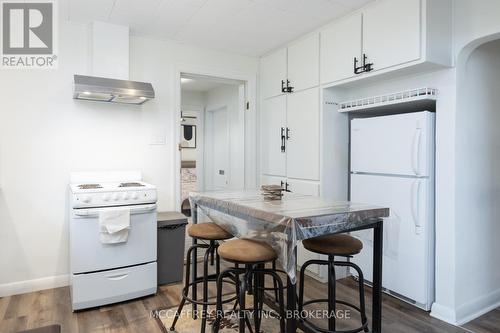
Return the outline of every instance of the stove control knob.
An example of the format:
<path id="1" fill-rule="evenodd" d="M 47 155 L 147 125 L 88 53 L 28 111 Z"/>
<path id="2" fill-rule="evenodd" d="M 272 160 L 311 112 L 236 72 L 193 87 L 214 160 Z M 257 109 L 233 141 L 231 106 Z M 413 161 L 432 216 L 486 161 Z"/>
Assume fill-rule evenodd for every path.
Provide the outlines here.
<path id="1" fill-rule="evenodd" d="M 125 192 L 127 193 L 124 193 L 123 198 L 124 200 L 128 200 L 130 197 L 129 193 Z"/>
<path id="2" fill-rule="evenodd" d="M 105 201 L 109 201 L 110 199 L 110 195 L 108 194 L 104 194 L 102 198 L 104 202 Z"/>
<path id="3" fill-rule="evenodd" d="M 137 200 L 138 199 L 138 195 L 137 192 L 133 192 L 131 193 L 131 197 L 133 200 Z"/>
<path id="4" fill-rule="evenodd" d="M 112 199 L 115 201 L 119 200 L 119 195 L 120 194 L 116 193 L 114 195 L 113 193 Z"/>
<path id="5" fill-rule="evenodd" d="M 85 203 L 90 203 L 91 199 L 92 198 L 88 195 L 86 195 L 82 197 L 82 201 Z"/>

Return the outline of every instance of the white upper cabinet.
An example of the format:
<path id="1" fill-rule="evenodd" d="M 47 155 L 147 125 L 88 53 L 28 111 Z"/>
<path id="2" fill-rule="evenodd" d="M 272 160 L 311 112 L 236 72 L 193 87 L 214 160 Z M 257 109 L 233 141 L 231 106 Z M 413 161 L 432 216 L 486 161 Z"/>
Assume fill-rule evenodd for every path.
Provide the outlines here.
<path id="1" fill-rule="evenodd" d="M 313 88 L 288 95 L 287 123 L 288 128 L 287 139 L 287 177 L 292 178 L 315 180 L 319 180 L 320 143 L 319 122 L 319 88 Z"/>
<path id="2" fill-rule="evenodd" d="M 321 83 L 327 83 L 349 78 L 355 76 L 354 71 L 354 58 L 360 59 L 362 47 L 362 17 L 361 13 L 356 13 L 335 22 L 326 29 L 321 32 Z"/>
<path id="3" fill-rule="evenodd" d="M 321 83 L 326 84 L 339 84 L 377 75 L 390 73 L 402 69 L 411 70 L 415 72 L 427 69 L 433 69 L 452 65 L 451 49 L 452 35 L 452 11 L 451 0 L 380 0 L 369 4 L 354 14 L 334 22 L 321 31 Z M 357 61 L 355 71 L 354 57 Z"/>
<path id="4" fill-rule="evenodd" d="M 281 49 L 261 58 L 261 75 L 262 97 L 265 99 L 286 93 L 290 93 L 310 88 L 319 85 L 319 32 L 298 40 L 286 48 Z"/>
<path id="5" fill-rule="evenodd" d="M 282 80 L 286 81 L 287 75 L 287 49 L 285 48 L 277 51 L 261 59 L 261 78 L 262 92 L 263 98 L 267 98 L 279 95 L 283 93 L 281 84 Z"/>
<path id="6" fill-rule="evenodd" d="M 368 63 L 373 63 L 373 69 L 376 70 L 390 67 L 395 65 L 417 60 L 420 58 L 421 50 L 421 0 L 383 0 L 378 5 L 370 6 L 363 12 L 363 53 L 366 54 Z"/>
<path id="7" fill-rule="evenodd" d="M 261 143 L 262 173 L 269 175 L 280 176 L 286 176 L 286 144 L 285 140 L 286 130 L 286 96 L 283 95 L 264 100 L 262 104 L 261 123 L 261 129 L 262 139 Z"/>
<path id="8" fill-rule="evenodd" d="M 288 47 L 288 79 L 295 92 L 319 85 L 319 34 L 314 34 L 298 41 Z"/>

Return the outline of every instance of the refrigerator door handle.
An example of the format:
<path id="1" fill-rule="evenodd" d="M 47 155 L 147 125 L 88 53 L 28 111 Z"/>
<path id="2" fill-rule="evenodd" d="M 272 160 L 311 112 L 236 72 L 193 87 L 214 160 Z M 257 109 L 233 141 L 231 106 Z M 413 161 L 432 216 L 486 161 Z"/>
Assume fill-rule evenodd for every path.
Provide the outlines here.
<path id="1" fill-rule="evenodd" d="M 412 157 L 412 168 L 416 176 L 420 175 L 420 159 L 421 133 L 421 129 L 417 128 L 415 132 L 413 140 Z"/>
<path id="2" fill-rule="evenodd" d="M 411 210 L 415 228 L 415 234 L 421 234 L 422 228 L 421 224 L 420 223 L 420 197 L 421 181 L 419 180 L 415 180 L 412 185 L 411 202 Z"/>

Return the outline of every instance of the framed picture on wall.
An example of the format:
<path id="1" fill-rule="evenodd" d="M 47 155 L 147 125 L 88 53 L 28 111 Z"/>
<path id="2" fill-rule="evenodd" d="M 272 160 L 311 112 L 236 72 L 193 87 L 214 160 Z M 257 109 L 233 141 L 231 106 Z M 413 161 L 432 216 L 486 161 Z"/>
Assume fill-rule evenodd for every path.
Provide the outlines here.
<path id="1" fill-rule="evenodd" d="M 181 134 L 182 138 L 181 143 L 181 148 L 196 148 L 196 125 L 181 125 Z"/>

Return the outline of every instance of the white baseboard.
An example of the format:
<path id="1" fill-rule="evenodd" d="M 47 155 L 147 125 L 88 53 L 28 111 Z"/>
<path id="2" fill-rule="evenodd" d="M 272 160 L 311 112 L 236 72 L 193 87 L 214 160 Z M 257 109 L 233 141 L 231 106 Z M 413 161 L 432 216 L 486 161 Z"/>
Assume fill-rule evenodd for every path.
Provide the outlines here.
<path id="1" fill-rule="evenodd" d="M 437 303 L 433 303 L 430 315 L 436 318 L 456 326 L 463 325 L 495 309 L 500 306 L 500 289 L 483 296 L 479 297 L 464 304 L 455 309 L 441 305 Z"/>
<path id="2" fill-rule="evenodd" d="M 456 312 L 457 314 L 456 316 L 458 325 L 462 325 L 483 315 L 495 309 L 500 306 L 500 288 L 488 294 L 480 297 L 479 297 L 459 306 Z"/>
<path id="3" fill-rule="evenodd" d="M 32 292 L 47 289 L 57 288 L 69 285 L 69 275 L 59 275 L 57 276 L 53 276 L 30 280 L 16 282 L 4 284 L 0 284 L 0 297 L 10 296 L 20 294 Z"/>
<path id="4" fill-rule="evenodd" d="M 431 307 L 431 311 L 430 314 L 431 316 L 440 320 L 456 326 L 457 324 L 456 318 L 456 314 L 455 310 L 451 308 L 437 303 L 433 303 Z"/>

